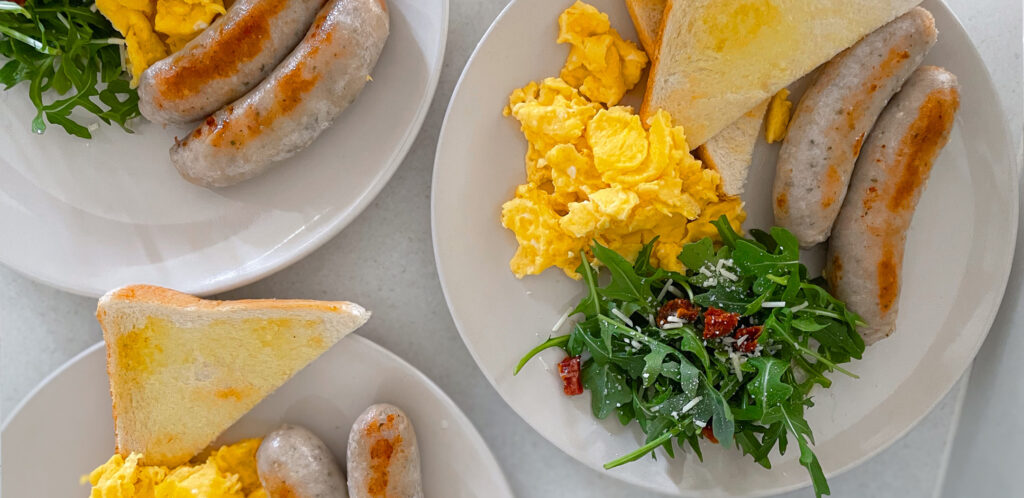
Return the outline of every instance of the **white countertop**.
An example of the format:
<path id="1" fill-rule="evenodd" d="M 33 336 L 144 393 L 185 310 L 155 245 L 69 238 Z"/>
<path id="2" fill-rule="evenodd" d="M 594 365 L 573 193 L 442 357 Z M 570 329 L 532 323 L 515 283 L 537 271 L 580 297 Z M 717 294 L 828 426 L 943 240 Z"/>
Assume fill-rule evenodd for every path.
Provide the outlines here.
<path id="1" fill-rule="evenodd" d="M 497 457 L 518 496 L 641 496 L 645 493 L 579 464 L 545 441 L 508 408 L 483 377 L 463 345 L 447 311 L 435 271 L 430 240 L 429 197 L 434 150 L 448 100 L 468 56 L 507 0 L 451 0 L 451 17 L 446 58 L 439 87 L 422 130 L 399 171 L 373 204 L 337 237 L 299 263 L 257 283 L 220 296 L 226 298 L 276 297 L 353 300 L 379 312 L 359 333 L 375 341 L 412 363 L 445 390 L 473 421 Z M 1010 331 L 1024 321 L 1021 288 L 1024 265 L 1017 262 L 1006 305 L 980 355 L 983 364 L 969 384 L 962 379 L 948 396 L 908 435 L 860 467 L 830 480 L 835 497 L 928 497 L 937 495 L 951 451 L 954 455 L 945 484 L 949 497 L 965 496 L 970 483 L 989 482 L 993 492 L 1007 489 L 1017 472 L 1018 450 L 1024 442 L 1017 413 L 1024 409 L 1024 383 L 1020 383 L 1012 367 L 1024 357 L 1024 339 Z M 102 337 L 94 318 L 95 300 L 55 291 L 0 266 L 0 398 L 0 420 L 51 371 Z M 1019 152 L 1021 148 L 1022 110 L 1021 0 L 946 0 L 964 23 L 993 74 Z M 953 444 L 964 396 L 964 430 Z M 996 465 L 981 465 L 979 459 L 1004 462 Z M 989 396 L 1009 389 L 1015 396 Z M 787 496 L 812 496 L 807 489 Z"/>

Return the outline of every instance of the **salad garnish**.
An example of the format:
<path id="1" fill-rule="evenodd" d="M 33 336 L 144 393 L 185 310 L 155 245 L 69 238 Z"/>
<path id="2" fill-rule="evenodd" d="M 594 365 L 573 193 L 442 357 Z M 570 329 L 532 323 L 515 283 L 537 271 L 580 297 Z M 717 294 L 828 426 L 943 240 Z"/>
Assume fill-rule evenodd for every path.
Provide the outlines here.
<path id="1" fill-rule="evenodd" d="M 62 127 L 69 134 L 83 138 L 90 138 L 98 123 L 83 125 L 73 113 L 77 108 L 92 114 L 105 124 L 115 123 L 128 132 L 127 121 L 139 115 L 137 93 L 122 75 L 124 70 L 122 53 L 124 40 L 105 17 L 93 9 L 91 0 L 28 0 L 23 2 L 0 1 L 0 56 L 8 60 L 0 65 L 0 83 L 5 90 L 25 81 L 28 85 L 29 96 L 37 111 L 31 122 L 32 132 L 43 133 L 48 123 Z"/>
<path id="2" fill-rule="evenodd" d="M 830 494 L 827 482 L 813 449 L 814 438 L 803 411 L 813 405 L 813 386 L 831 387 L 830 373 L 837 372 L 857 378 L 840 365 L 861 357 L 866 345 L 856 331 L 862 320 L 820 285 L 800 262 L 797 239 L 785 229 L 750 230 L 750 239 L 736 234 L 724 216 L 713 222 L 722 240 L 718 247 L 709 237 L 684 246 L 678 257 L 687 269 L 685 273 L 666 271 L 649 264 L 654 241 L 645 244 L 633 263 L 595 241 L 591 252 L 611 277 L 604 286 L 598 283 L 598 272 L 585 257 L 578 268 L 587 292 L 569 316 L 583 315 L 569 334 L 553 337 L 533 349 L 517 364 L 516 373 L 537 353 L 556 346 L 568 354 L 558 367 L 567 396 L 590 390 L 593 415 L 602 420 L 614 413 L 624 426 L 635 420 L 646 435 L 645 445 L 604 465 L 608 469 L 635 461 L 661 447 L 670 458 L 674 456 L 673 439 L 680 447 L 685 443 L 702 459 L 700 440 L 736 447 L 767 469 L 772 467 L 768 455 L 776 446 L 783 454 L 794 441 L 800 450 L 800 462 L 809 472 L 816 496 Z"/>

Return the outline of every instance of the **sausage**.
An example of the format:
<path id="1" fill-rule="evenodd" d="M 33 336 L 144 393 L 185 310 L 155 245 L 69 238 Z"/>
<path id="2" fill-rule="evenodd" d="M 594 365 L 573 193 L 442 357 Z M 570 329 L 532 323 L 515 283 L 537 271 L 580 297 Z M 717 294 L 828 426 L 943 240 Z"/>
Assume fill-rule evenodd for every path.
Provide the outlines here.
<path id="1" fill-rule="evenodd" d="M 296 46 L 326 0 L 236 0 L 226 13 L 178 52 L 157 62 L 142 73 L 138 88 L 140 113 L 151 121 L 162 124 L 179 124 L 197 121 L 242 96 L 265 78 Z"/>
<path id="2" fill-rule="evenodd" d="M 959 91 L 956 77 L 942 68 L 926 65 L 915 72 L 881 115 L 866 143 L 853 175 L 849 191 L 838 217 L 828 247 L 825 274 L 835 295 L 868 323 L 858 330 L 868 345 L 889 336 L 894 330 L 898 307 L 902 263 L 906 236 L 914 211 L 935 159 L 947 142 L 959 104 Z"/>
<path id="3" fill-rule="evenodd" d="M 391 404 L 375 404 L 366 409 L 353 425 L 349 437 L 347 451 L 349 495 L 353 498 L 381 498 L 388 497 L 423 498 L 418 444 L 411 421 L 401 410 Z"/>
<path id="4" fill-rule="evenodd" d="M 321 498 L 348 498 L 347 486 L 343 475 L 334 457 L 323 441 L 307 429 L 299 426 L 284 425 L 265 437 L 256 453 L 257 469 L 260 481 L 270 497 Z"/>
<path id="5" fill-rule="evenodd" d="M 804 247 L 812 246 L 826 240 L 846 195 L 848 184 L 864 139 L 887 103 L 919 65 L 937 39 L 933 16 L 926 10 L 918 7 L 876 30 L 825 64 L 798 104 L 779 154 L 773 192 L 773 207 L 776 224 L 790 230 Z"/>
<path id="6" fill-rule="evenodd" d="M 182 141 L 177 140 L 170 152 L 171 161 L 186 180 L 205 187 L 229 186 L 262 173 L 274 163 L 290 156 L 312 143 L 355 98 L 367 81 L 388 36 L 389 20 L 383 0 L 331 0 L 320 12 L 302 42 L 268 78 L 241 98 L 210 116 Z"/>

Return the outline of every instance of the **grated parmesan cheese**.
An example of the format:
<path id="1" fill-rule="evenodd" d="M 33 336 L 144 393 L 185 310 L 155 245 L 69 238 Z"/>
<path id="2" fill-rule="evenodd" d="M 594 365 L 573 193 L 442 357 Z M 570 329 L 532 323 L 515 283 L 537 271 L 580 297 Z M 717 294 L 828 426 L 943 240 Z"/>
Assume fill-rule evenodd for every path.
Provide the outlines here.
<path id="1" fill-rule="evenodd" d="M 617 309 L 613 308 L 611 311 L 614 315 L 624 322 L 628 327 L 633 327 L 633 323 L 631 319 Z"/>

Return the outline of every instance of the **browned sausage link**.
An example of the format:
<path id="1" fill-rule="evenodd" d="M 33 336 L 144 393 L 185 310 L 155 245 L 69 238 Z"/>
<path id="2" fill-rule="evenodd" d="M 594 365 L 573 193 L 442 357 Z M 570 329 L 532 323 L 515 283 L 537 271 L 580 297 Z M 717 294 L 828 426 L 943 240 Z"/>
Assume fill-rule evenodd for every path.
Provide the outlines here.
<path id="1" fill-rule="evenodd" d="M 388 36 L 389 22 L 387 12 L 377 0 L 331 0 L 320 12 L 301 43 L 266 79 L 244 96 L 211 116 L 183 140 L 177 142 L 170 152 L 172 162 L 186 180 L 207 187 L 228 186 L 260 174 L 275 162 L 290 156 L 312 143 L 355 98 L 365 85 Z"/>
<path id="2" fill-rule="evenodd" d="M 812 246 L 827 239 L 847 191 L 848 184 L 865 136 L 889 100 L 918 66 L 938 37 L 931 14 L 921 8 L 915 8 L 867 36 L 826 64 L 798 104 L 786 138 L 780 150 L 774 185 L 774 214 L 776 223 L 792 232 L 803 246 Z"/>
<path id="3" fill-rule="evenodd" d="M 243 95 L 262 81 L 299 42 L 326 0 L 237 0 L 224 15 L 178 52 L 154 64 L 143 73 L 138 87 L 140 112 L 148 119 L 158 123 L 187 123 L 203 118 Z"/>
<path id="4" fill-rule="evenodd" d="M 959 92 L 956 77 L 942 68 L 926 66 L 917 70 L 883 112 L 864 146 L 864 151 L 857 163 L 849 191 L 838 217 L 829 244 L 825 272 L 834 293 L 868 323 L 859 330 L 867 344 L 889 336 L 894 330 L 897 315 L 902 263 L 907 230 L 935 159 L 948 140 L 959 101 Z"/>

